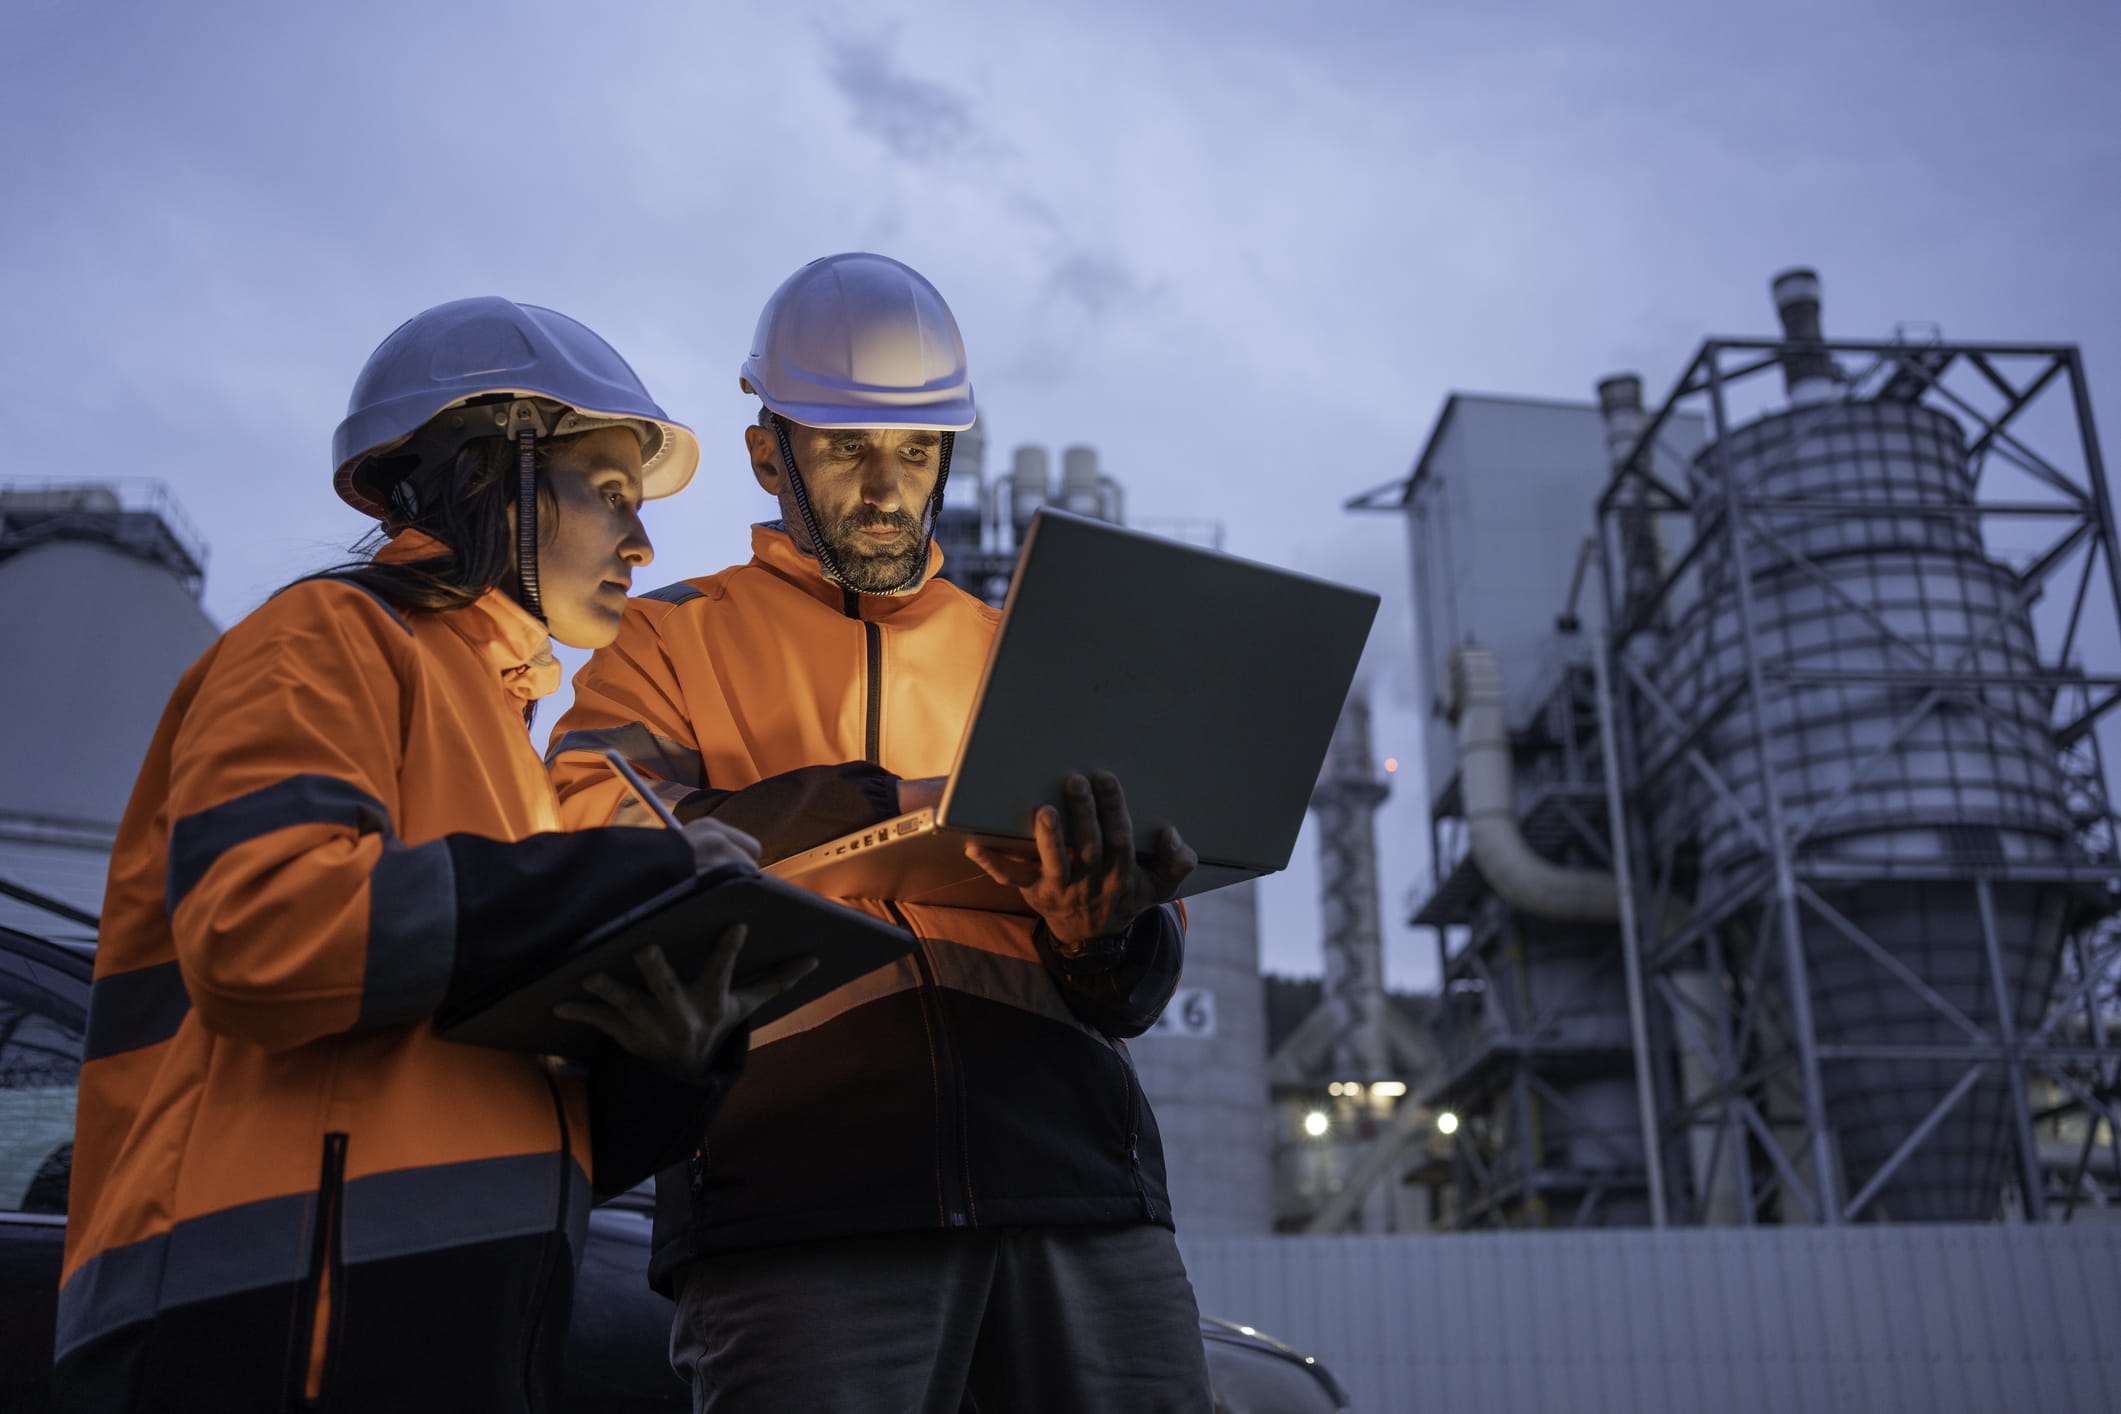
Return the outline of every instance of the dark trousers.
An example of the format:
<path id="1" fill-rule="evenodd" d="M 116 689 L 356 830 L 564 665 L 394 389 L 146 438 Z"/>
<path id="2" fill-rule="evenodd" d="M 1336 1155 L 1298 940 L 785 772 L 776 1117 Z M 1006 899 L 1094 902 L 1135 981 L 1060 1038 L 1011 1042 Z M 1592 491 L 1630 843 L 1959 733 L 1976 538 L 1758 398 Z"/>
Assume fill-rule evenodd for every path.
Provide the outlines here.
<path id="1" fill-rule="evenodd" d="M 835 1414 L 1162 1414 L 1202 1414 L 1211 1404 L 1194 1296 L 1170 1231 L 1145 1224 L 910 1233 L 844 1239 L 721 1255 L 684 1268 L 672 1341 L 672 1365 L 692 1383 L 695 1414 L 783 1414 L 796 1410 Z"/>

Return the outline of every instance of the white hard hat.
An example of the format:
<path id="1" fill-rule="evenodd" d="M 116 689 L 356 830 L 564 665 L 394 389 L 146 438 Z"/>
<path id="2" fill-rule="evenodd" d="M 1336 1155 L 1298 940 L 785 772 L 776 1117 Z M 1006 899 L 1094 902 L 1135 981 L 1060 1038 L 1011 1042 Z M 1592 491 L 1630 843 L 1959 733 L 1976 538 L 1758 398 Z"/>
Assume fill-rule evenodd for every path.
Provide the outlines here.
<path id="1" fill-rule="evenodd" d="M 514 436 L 519 401 L 530 400 L 537 435 L 563 436 L 609 424 L 630 425 L 643 442 L 643 499 L 667 497 L 686 487 L 700 457 L 694 433 L 662 412 L 625 360 L 593 330 L 554 310 L 481 296 L 438 305 L 407 320 L 372 352 L 356 380 L 347 414 L 334 435 L 335 484 L 341 497 L 368 515 L 387 520 L 389 488 L 374 485 L 364 464 L 378 452 L 404 449 L 433 458 L 480 436 Z"/>
<path id="2" fill-rule="evenodd" d="M 971 427 L 975 413 L 963 341 L 947 304 L 926 278 L 895 259 L 868 253 L 845 253 L 814 260 L 789 277 L 766 302 L 740 375 L 740 386 L 782 417 L 812 427 L 889 427 L 955 432 Z"/>

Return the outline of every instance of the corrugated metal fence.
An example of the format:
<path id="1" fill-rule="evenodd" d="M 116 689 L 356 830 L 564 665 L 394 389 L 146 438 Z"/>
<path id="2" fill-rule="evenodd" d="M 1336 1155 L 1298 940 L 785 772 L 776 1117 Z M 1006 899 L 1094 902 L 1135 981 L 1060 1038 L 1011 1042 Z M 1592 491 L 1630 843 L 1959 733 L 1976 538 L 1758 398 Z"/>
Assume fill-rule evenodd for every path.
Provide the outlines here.
<path id="1" fill-rule="evenodd" d="M 1507 1233 L 1398 1237 L 1181 1239 L 1202 1310 L 1253 1325 L 1315 1354 L 1347 1385 L 1358 1411 L 1448 1411 L 1452 1414 L 1744 1414 L 1799 1410 L 1809 1414 L 2114 1414 L 2121 1409 L 2121 1224 Z"/>

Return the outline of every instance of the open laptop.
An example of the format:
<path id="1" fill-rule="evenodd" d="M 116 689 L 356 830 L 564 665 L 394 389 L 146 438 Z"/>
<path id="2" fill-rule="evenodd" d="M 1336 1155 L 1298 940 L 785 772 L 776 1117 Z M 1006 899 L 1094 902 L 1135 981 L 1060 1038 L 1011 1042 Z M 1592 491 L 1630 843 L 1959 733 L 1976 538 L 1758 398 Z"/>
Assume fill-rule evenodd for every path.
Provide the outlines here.
<path id="1" fill-rule="evenodd" d="M 1379 601 L 1370 593 L 1046 507 L 1028 531 L 971 717 L 939 806 L 910 813 L 775 862 L 767 872 L 828 896 L 1026 912 L 1019 890 L 996 884 L 963 855 L 968 839 L 1031 850 L 1033 814 L 1041 804 L 1061 804 L 1061 783 L 1070 772 L 1112 771 L 1123 787 L 1140 851 L 1146 854 L 1162 825 L 1173 824 L 1201 859 L 1179 894 L 1202 892 L 1286 867 Z"/>

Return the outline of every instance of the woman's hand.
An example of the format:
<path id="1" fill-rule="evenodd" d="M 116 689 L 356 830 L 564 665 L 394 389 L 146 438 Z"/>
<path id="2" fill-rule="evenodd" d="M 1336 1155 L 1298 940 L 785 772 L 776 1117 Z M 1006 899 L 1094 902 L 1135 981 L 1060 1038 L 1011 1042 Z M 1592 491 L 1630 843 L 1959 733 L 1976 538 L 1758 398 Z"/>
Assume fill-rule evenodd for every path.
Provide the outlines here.
<path id="1" fill-rule="evenodd" d="M 761 1006 L 786 991 L 816 967 L 817 959 L 806 956 L 788 960 L 758 981 L 740 989 L 731 987 L 736 962 L 747 932 L 740 923 L 725 930 L 701 972 L 689 983 L 681 982 L 661 950 L 651 945 L 635 954 L 635 962 L 647 985 L 645 990 L 628 985 L 603 972 L 592 973 L 581 985 L 600 1001 L 567 1002 L 553 1007 L 556 1016 L 594 1026 L 630 1053 L 672 1075 L 698 1084 L 711 1074 L 715 1055 Z"/>
<path id="2" fill-rule="evenodd" d="M 684 826 L 682 832 L 693 850 L 696 874 L 707 874 L 721 868 L 736 866 L 747 872 L 757 872 L 761 843 L 747 832 L 707 817 L 701 817 Z"/>

